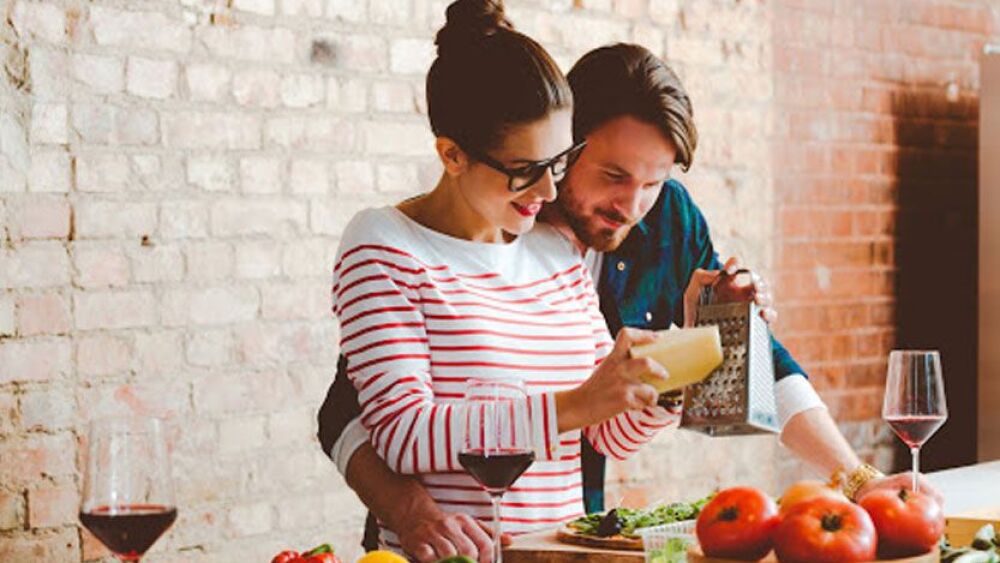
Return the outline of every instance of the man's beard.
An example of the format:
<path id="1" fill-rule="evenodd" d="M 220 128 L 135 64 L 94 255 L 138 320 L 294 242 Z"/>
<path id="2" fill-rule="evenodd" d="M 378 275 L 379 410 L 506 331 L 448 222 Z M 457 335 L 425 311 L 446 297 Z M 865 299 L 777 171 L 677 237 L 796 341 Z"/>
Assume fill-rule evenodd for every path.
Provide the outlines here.
<path id="1" fill-rule="evenodd" d="M 622 227 L 615 229 L 604 227 L 592 227 L 587 217 L 570 208 L 563 206 L 564 215 L 566 220 L 579 240 L 588 247 L 600 252 L 609 252 L 618 248 L 628 235 L 633 225 L 626 218 L 616 214 L 596 210 L 593 215 L 602 215 L 615 222 L 623 223 Z"/>

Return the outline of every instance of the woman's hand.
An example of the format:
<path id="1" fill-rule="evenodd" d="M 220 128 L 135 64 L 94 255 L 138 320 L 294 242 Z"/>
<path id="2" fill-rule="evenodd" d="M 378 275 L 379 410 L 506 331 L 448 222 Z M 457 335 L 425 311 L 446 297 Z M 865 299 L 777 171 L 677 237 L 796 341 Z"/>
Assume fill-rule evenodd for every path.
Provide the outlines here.
<path id="1" fill-rule="evenodd" d="M 663 366 L 648 358 L 632 358 L 629 351 L 633 346 L 652 342 L 655 338 L 654 332 L 625 327 L 619 332 L 613 349 L 594 371 L 588 380 L 575 389 L 556 394 L 559 433 L 588 426 L 611 418 L 626 410 L 636 410 L 655 405 L 659 394 L 654 387 L 642 381 L 641 377 L 667 379 L 669 375 Z"/>

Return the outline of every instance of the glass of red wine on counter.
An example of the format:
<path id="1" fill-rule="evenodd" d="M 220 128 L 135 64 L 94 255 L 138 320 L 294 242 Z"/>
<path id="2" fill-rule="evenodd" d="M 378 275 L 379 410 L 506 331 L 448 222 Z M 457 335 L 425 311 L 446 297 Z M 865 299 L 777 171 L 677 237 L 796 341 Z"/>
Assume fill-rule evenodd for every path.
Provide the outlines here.
<path id="1" fill-rule="evenodd" d="M 501 536 L 500 503 L 503 495 L 534 461 L 535 457 L 529 423 L 527 396 L 523 382 L 517 379 L 469 379 L 464 402 L 468 409 L 464 422 L 463 446 L 459 454 L 459 460 L 464 469 L 475 478 L 490 496 L 492 501 L 494 544 L 493 562 L 501 563 Z"/>
<path id="2" fill-rule="evenodd" d="M 895 433 L 911 449 L 913 478 L 912 489 L 918 491 L 919 456 L 920 448 L 944 423 L 948 417 L 940 357 L 938 351 L 895 350 L 890 353 L 882 416 Z"/>
<path id="3" fill-rule="evenodd" d="M 121 561 L 137 562 L 177 518 L 169 457 L 166 444 L 164 422 L 154 418 L 132 417 L 117 417 L 93 421 L 90 426 L 88 452 L 84 474 L 84 493 L 80 514 L 80 522 Z"/>

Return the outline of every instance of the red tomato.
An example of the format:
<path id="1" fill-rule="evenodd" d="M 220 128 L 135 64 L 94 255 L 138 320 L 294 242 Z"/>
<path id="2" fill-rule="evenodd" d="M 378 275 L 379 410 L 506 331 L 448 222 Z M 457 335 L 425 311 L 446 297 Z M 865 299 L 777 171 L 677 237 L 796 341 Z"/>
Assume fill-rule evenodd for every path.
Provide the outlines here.
<path id="1" fill-rule="evenodd" d="M 289 550 L 281 552 L 272 559 L 270 563 L 290 563 L 295 560 L 299 558 L 299 553 L 295 551 Z"/>
<path id="2" fill-rule="evenodd" d="M 774 536 L 775 551 L 780 563 L 850 563 L 874 560 L 876 556 L 877 536 L 874 524 L 864 509 L 848 501 L 824 497 L 817 497 L 798 504 L 786 513 Z"/>
<path id="3" fill-rule="evenodd" d="M 734 487 L 720 492 L 703 508 L 696 522 L 696 533 L 702 549 L 706 556 L 752 561 L 764 557 L 771 549 L 773 532 L 779 521 L 777 507 L 773 500 L 759 490 L 747 487 Z"/>
<path id="4" fill-rule="evenodd" d="M 944 530 L 945 521 L 941 507 L 934 499 L 926 495 L 904 489 L 897 491 L 885 489 L 880 489 L 867 494 L 858 503 L 868 512 L 874 522 L 878 535 L 880 552 L 888 555 L 900 557 L 928 552 L 937 545 Z"/>

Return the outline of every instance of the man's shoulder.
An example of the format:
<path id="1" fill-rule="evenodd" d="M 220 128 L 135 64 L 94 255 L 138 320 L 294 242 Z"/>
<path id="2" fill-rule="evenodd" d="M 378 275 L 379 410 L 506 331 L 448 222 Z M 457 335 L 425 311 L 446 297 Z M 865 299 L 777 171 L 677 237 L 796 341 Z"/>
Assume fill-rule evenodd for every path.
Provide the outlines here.
<path id="1" fill-rule="evenodd" d="M 643 220 L 646 228 L 651 235 L 662 239 L 669 238 L 677 229 L 686 230 L 701 222 L 703 217 L 701 212 L 687 188 L 679 181 L 675 179 L 670 179 L 664 182 L 659 196 L 653 207 Z"/>

